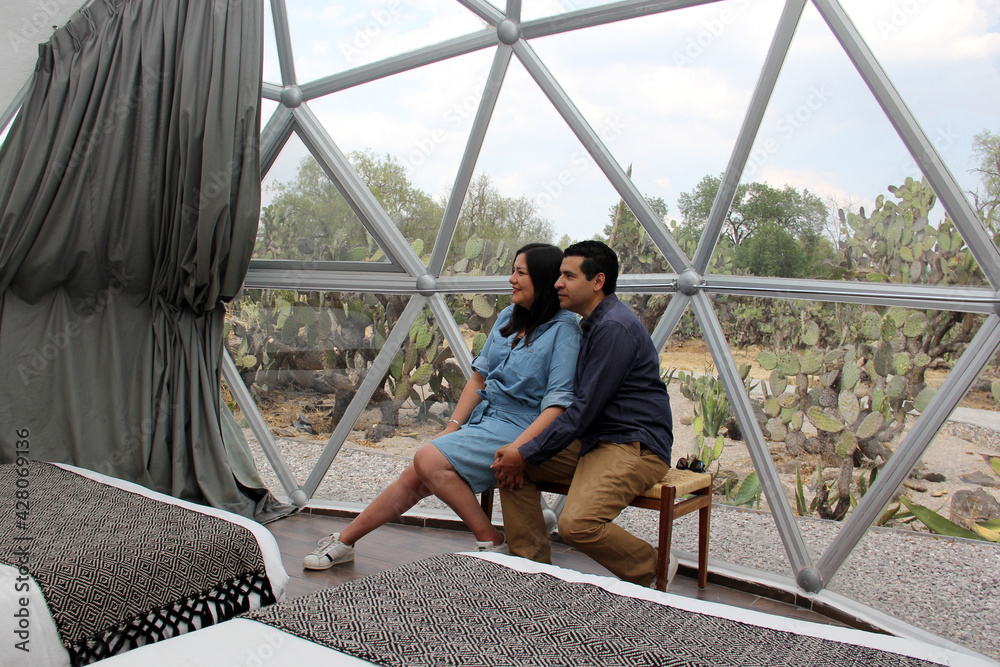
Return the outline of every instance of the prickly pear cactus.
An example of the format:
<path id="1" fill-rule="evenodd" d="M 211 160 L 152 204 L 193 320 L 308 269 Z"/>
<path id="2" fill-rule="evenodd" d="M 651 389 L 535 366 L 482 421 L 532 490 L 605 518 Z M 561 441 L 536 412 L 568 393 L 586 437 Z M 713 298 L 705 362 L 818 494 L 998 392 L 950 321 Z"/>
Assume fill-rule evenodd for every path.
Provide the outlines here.
<path id="1" fill-rule="evenodd" d="M 882 316 L 873 311 L 866 313 L 852 327 L 854 342 L 834 348 L 813 347 L 800 352 L 789 351 L 777 354 L 765 350 L 758 355 L 758 363 L 771 374 L 767 384 L 770 394 L 760 405 L 766 420 L 762 431 L 773 441 L 784 442 L 790 455 L 797 456 L 806 453 L 822 456 L 827 467 L 841 467 L 841 477 L 847 481 L 839 496 L 845 500 L 827 518 L 839 519 L 847 512 L 851 471 L 866 459 L 879 466 L 891 456 L 893 443 L 902 430 L 907 412 L 924 410 L 933 394 L 916 376 L 931 361 L 924 353 L 908 353 L 910 339 L 923 335 L 927 322 L 923 312 L 890 307 Z"/>
<path id="2" fill-rule="evenodd" d="M 251 393 L 267 398 L 275 389 L 288 388 L 333 397 L 333 407 L 328 414 L 330 424 L 336 426 L 404 308 L 408 298 L 397 295 L 304 292 L 267 290 L 250 292 L 229 307 L 229 343 L 236 363 Z M 399 423 L 399 410 L 409 403 L 429 415 L 429 405 L 438 401 L 456 402 L 466 381 L 429 309 L 415 321 L 400 352 L 394 358 L 382 385 L 374 394 L 371 403 L 381 411 L 382 421 L 368 430 L 367 439 L 376 441 L 393 433 Z M 473 333 L 473 353 L 479 352 L 500 311 L 510 302 L 507 296 L 468 294 L 449 297 L 449 304 L 457 322 Z M 515 249 L 498 240 L 483 241 L 474 237 L 465 244 L 465 254 L 445 274 L 494 275 L 508 271 Z M 414 241 L 417 253 L 423 249 Z"/>
<path id="3" fill-rule="evenodd" d="M 926 181 L 916 181 L 908 177 L 903 185 L 888 187 L 896 202 L 879 195 L 870 217 L 861 209 L 856 213 L 839 212 L 846 248 L 833 276 L 838 279 L 935 285 L 984 285 L 985 278 L 949 217 L 936 226 L 929 223 L 929 214 L 936 202 L 936 196 Z M 929 311 L 909 314 L 906 322 L 895 322 L 907 339 L 905 350 L 912 362 L 919 353 L 928 358 L 927 363 L 902 372 L 918 383 L 923 381 L 923 373 L 930 362 L 962 351 L 978 330 L 983 318 L 969 312 Z M 870 339 L 876 337 L 873 327 L 882 326 L 881 315 L 867 313 L 863 335 Z M 878 362 L 883 366 L 894 361 L 884 356 Z"/>

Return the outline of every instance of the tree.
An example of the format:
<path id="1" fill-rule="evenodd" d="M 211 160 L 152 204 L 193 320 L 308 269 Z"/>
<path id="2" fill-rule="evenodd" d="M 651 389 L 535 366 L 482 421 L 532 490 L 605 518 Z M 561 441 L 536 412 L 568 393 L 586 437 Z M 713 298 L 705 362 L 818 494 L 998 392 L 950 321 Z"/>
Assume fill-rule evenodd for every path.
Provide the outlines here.
<path id="1" fill-rule="evenodd" d="M 771 221 L 766 221 L 758 226 L 754 233 L 736 248 L 735 262 L 737 266 L 756 276 L 780 277 L 802 277 L 806 261 L 794 236 L 783 227 Z"/>
<path id="2" fill-rule="evenodd" d="M 364 260 L 378 255 L 378 249 L 337 187 L 313 157 L 301 160 L 295 179 L 271 186 L 275 196 L 262 212 L 255 257 L 312 260 Z M 421 239 L 428 248 L 433 243 L 444 210 L 428 195 L 414 186 L 406 176 L 404 167 L 392 155 L 377 156 L 369 152 L 351 152 L 348 157 L 356 171 L 369 187 L 390 218 L 410 241 Z"/>
<path id="3" fill-rule="evenodd" d="M 518 247 L 528 242 L 539 242 L 550 243 L 555 235 L 552 223 L 538 215 L 536 205 L 528 196 L 508 197 L 501 194 L 487 174 L 479 174 L 470 184 L 460 215 L 455 243 L 463 243 L 474 236 L 484 240 L 500 241 Z"/>
<path id="4" fill-rule="evenodd" d="M 406 175 L 404 166 L 393 156 L 387 153 L 380 157 L 368 151 L 360 152 L 355 150 L 349 157 L 353 167 L 372 192 L 390 218 L 407 239 L 411 241 L 422 239 L 428 249 L 434 243 L 443 214 L 443 206 L 437 203 L 427 194 L 413 185 Z"/>
<path id="5" fill-rule="evenodd" d="M 1000 234 L 1000 134 L 995 134 L 986 129 L 974 136 L 973 143 L 973 154 L 979 164 L 973 171 L 979 174 L 982 180 L 983 190 L 977 190 L 972 192 L 975 204 L 987 228 L 996 234 Z"/>
<path id="6" fill-rule="evenodd" d="M 670 268 L 665 258 L 622 199 L 608 210 L 610 223 L 604 228 L 605 240 L 617 253 L 619 260 L 619 269 L 621 274 L 670 272 Z M 628 297 L 628 303 L 650 333 L 662 315 L 670 298 L 665 295 L 634 294 Z M 665 221 L 668 209 L 662 198 L 645 197 L 647 202 L 657 216 L 657 220 L 661 225 Z"/>
<path id="7" fill-rule="evenodd" d="M 768 222 L 782 226 L 796 237 L 807 232 L 815 232 L 822 229 L 828 216 L 828 210 L 820 198 L 804 189 L 801 193 L 787 185 L 780 191 L 764 183 L 754 182 L 738 185 L 732 204 L 725 217 L 725 233 L 736 246 L 752 235 L 759 225 Z M 721 177 L 706 175 L 690 193 L 682 193 L 677 200 L 684 224 L 695 229 L 703 229 L 707 222 L 710 211 L 721 184 Z"/>

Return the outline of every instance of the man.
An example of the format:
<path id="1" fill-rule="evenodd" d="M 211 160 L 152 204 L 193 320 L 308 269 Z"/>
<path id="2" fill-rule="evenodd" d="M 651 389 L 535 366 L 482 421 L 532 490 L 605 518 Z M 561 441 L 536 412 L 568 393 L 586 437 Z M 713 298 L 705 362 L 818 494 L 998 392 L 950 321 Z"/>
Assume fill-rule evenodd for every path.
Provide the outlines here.
<path id="1" fill-rule="evenodd" d="M 574 376 L 574 400 L 570 407 L 539 435 L 517 448 L 509 444 L 497 452 L 493 467 L 500 483 L 506 536 L 512 554 L 542 562 L 551 562 L 549 541 L 535 482 L 548 481 L 571 485 L 559 521 L 559 532 L 565 542 L 583 551 L 621 579 L 646 586 L 655 579 L 656 549 L 612 522 L 633 499 L 661 479 L 669 468 L 672 440 L 672 419 L 667 389 L 660 377 L 658 354 L 640 320 L 614 295 L 618 274 L 618 261 L 613 249 L 598 241 L 585 241 L 567 247 L 556 287 L 562 308 L 581 315 L 583 336 Z M 671 559 L 671 577 L 677 564 Z"/>

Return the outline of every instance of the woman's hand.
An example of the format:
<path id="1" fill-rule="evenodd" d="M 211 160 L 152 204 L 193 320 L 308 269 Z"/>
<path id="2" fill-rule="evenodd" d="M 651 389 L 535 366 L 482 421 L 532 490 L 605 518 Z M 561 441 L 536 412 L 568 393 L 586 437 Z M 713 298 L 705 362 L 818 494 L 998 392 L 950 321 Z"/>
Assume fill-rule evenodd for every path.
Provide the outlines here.
<path id="1" fill-rule="evenodd" d="M 460 429 L 460 425 L 452 418 L 445 426 L 443 430 L 431 438 L 432 440 L 447 434 L 452 433 Z"/>

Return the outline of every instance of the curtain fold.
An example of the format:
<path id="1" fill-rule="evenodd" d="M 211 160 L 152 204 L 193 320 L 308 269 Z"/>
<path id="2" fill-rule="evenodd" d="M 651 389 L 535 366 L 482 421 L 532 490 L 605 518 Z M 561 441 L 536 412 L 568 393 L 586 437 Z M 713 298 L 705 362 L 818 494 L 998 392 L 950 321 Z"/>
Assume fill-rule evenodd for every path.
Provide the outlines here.
<path id="1" fill-rule="evenodd" d="M 250 516 L 283 512 L 254 473 L 246 471 L 246 444 L 223 418 L 219 373 L 226 302 L 238 293 L 252 254 L 259 211 L 259 108 L 262 54 L 262 0 L 96 0 L 42 46 L 31 89 L 0 153 L 0 426 L 0 460 L 12 460 L 18 431 L 28 431 L 31 458 L 71 463 L 128 479 L 170 494 Z M 228 451 L 237 452 L 238 482 Z"/>

